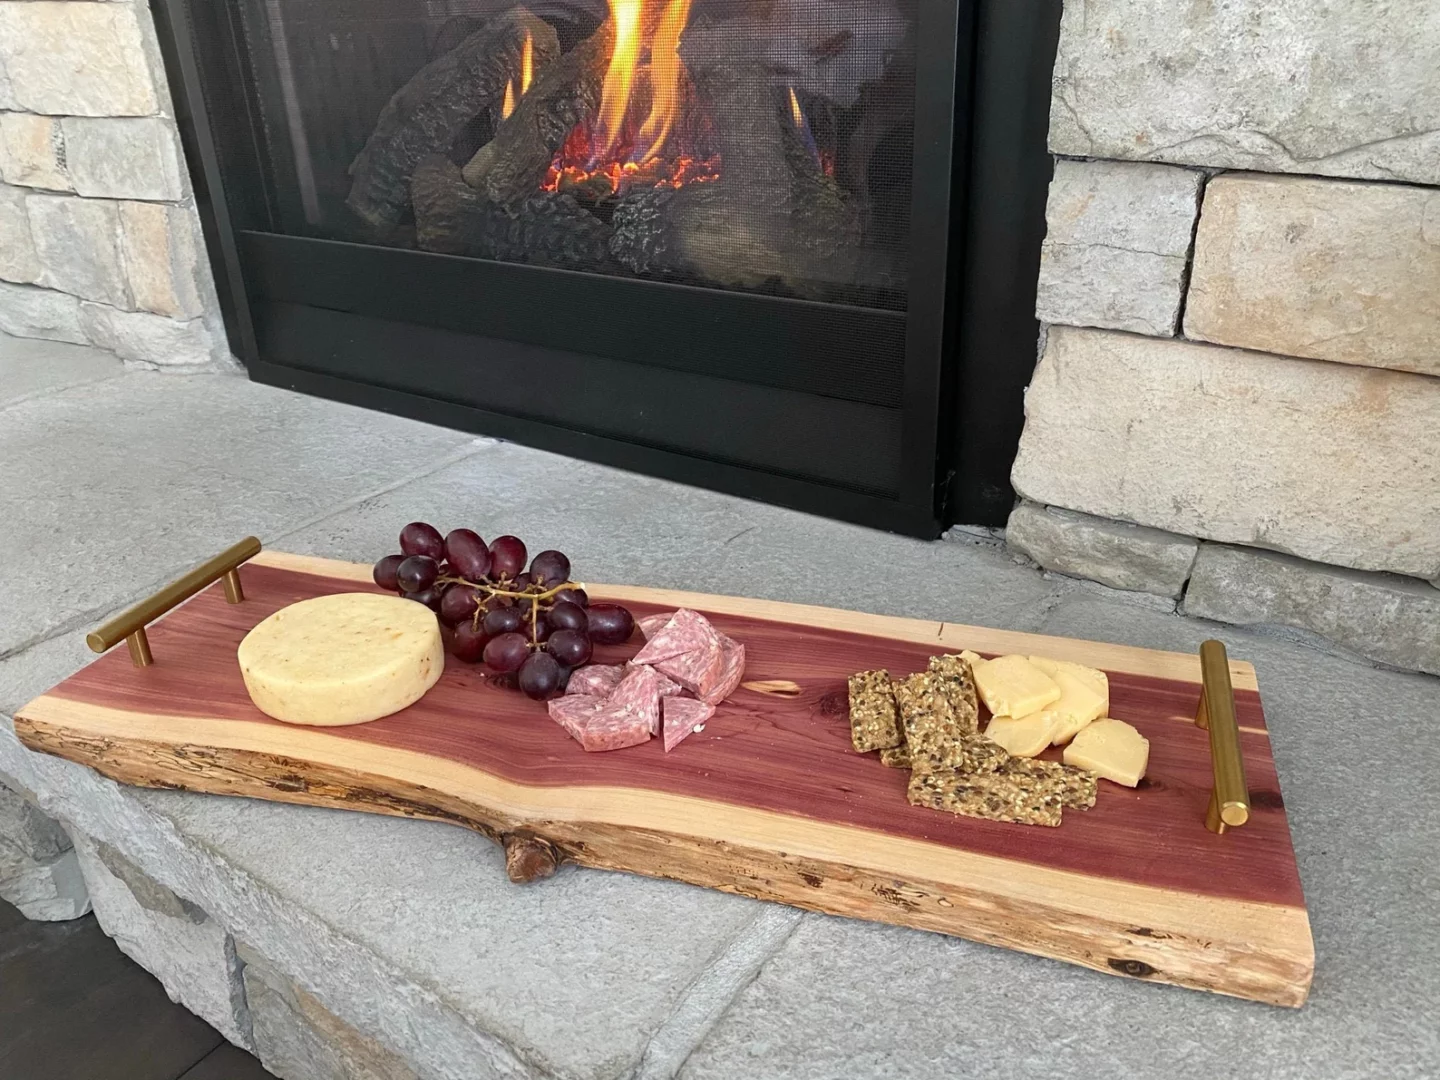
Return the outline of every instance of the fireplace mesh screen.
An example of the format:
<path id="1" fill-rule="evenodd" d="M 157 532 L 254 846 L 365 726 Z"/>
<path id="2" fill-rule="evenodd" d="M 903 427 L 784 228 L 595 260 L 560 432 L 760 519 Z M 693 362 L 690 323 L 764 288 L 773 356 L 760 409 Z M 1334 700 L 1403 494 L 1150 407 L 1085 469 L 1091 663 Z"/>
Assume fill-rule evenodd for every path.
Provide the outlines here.
<path id="1" fill-rule="evenodd" d="M 914 12 L 905 0 L 541 0 L 525 5 L 485 0 L 248 0 L 239 7 L 261 116 L 237 118 L 263 137 L 272 217 L 281 232 L 572 270 L 898 310 L 906 309 L 915 91 Z"/>

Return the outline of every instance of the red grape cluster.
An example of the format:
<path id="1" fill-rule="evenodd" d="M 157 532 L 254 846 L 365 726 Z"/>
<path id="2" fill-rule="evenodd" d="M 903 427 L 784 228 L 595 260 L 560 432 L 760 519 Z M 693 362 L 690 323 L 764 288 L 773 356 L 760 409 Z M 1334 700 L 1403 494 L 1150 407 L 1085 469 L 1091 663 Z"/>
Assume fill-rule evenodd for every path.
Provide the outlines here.
<path id="1" fill-rule="evenodd" d="M 536 553 L 526 570 L 527 548 L 517 536 L 503 535 L 487 543 L 471 529 L 455 529 L 444 537 L 428 523 L 412 522 L 400 532 L 400 554 L 387 555 L 374 565 L 373 576 L 377 585 L 429 606 L 452 631 L 450 650 L 459 660 L 484 663 L 497 672 L 513 676 L 527 696 L 541 700 L 562 692 L 573 669 L 589 662 L 595 644 L 619 644 L 630 638 L 635 624 L 631 612 L 617 604 L 591 603 L 584 589 L 570 581 L 570 560 L 556 549 Z"/>

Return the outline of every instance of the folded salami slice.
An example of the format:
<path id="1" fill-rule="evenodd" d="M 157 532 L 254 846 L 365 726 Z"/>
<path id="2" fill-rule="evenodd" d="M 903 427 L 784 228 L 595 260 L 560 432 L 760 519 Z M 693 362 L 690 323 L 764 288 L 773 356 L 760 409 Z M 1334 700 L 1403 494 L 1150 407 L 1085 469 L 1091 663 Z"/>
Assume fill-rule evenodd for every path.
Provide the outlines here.
<path id="1" fill-rule="evenodd" d="M 689 609 L 677 610 L 667 623 L 650 638 L 631 661 L 636 664 L 656 664 L 662 661 L 704 648 L 713 643 L 718 645 L 718 634 L 703 616 Z"/>
<path id="2" fill-rule="evenodd" d="M 707 693 L 701 694 L 702 700 L 712 705 L 717 705 L 727 699 L 738 687 L 743 678 L 746 655 L 745 646 L 722 634 L 722 659 L 721 674 L 715 686 Z"/>
<path id="3" fill-rule="evenodd" d="M 625 669 L 619 665 L 589 665 L 574 670 L 565 691 L 566 695 L 589 695 L 607 697 L 617 687 L 623 676 Z"/>
<path id="4" fill-rule="evenodd" d="M 659 613 L 643 617 L 637 620 L 636 624 L 640 630 L 643 637 L 647 640 L 667 624 L 673 616 L 673 613 Z"/>
<path id="5" fill-rule="evenodd" d="M 703 698 L 712 693 L 720 681 L 724 670 L 724 652 L 722 644 L 717 633 L 713 638 L 694 650 L 656 663 L 656 670 L 672 679 L 698 697 Z"/>
<path id="6" fill-rule="evenodd" d="M 686 697 L 669 697 L 664 700 L 664 750 L 668 753 L 682 740 L 702 726 L 715 711 L 715 707 L 705 702 Z"/>
<path id="7" fill-rule="evenodd" d="M 685 688 L 664 674 L 657 670 L 657 675 L 659 690 L 659 695 L 662 699 L 683 693 Z"/>
<path id="8" fill-rule="evenodd" d="M 642 719 L 651 733 L 658 733 L 660 729 L 660 675 L 649 666 L 632 664 L 626 666 L 625 673 L 607 701 L 608 709 L 633 715 Z"/>

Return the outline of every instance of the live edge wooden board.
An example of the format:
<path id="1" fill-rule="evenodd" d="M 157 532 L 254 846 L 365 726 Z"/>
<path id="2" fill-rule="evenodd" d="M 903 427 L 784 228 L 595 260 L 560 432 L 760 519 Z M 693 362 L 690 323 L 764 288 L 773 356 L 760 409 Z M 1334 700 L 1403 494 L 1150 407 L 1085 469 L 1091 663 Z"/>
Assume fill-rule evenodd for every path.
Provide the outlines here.
<path id="1" fill-rule="evenodd" d="M 420 703 L 391 717 L 357 727 L 318 729 L 282 725 L 256 711 L 246 694 L 235 658 L 237 643 L 256 622 L 286 604 L 324 593 L 373 589 L 369 567 L 266 551 L 243 568 L 246 603 L 228 606 L 214 585 L 150 628 L 156 665 L 138 670 L 116 649 L 21 709 L 15 727 L 27 746 L 82 762 L 122 782 L 452 821 L 504 842 L 512 877 L 541 877 L 560 861 L 671 878 L 815 910 L 931 930 L 1077 963 L 1100 971 L 1298 1007 L 1307 995 L 1314 965 L 1311 934 L 1253 667 L 1231 662 L 1252 811 L 1249 824 L 1217 836 L 1203 828 L 1212 775 L 1207 734 L 1192 723 L 1201 687 L 1197 656 L 785 604 L 639 588 L 591 586 L 592 595 L 625 602 L 637 615 L 692 606 L 748 647 L 747 681 L 788 680 L 801 688 L 788 696 L 742 689 L 697 733 L 666 755 L 659 740 L 621 751 L 587 754 L 534 701 L 490 682 L 482 670 L 450 660 L 442 679 Z M 1149 774 L 1137 791 L 1103 781 L 1095 809 L 1068 813 L 1059 829 L 994 823 L 908 806 L 905 773 L 853 751 L 849 742 L 845 677 L 856 670 L 884 667 L 896 675 L 923 669 L 928 655 L 964 648 L 990 655 L 1016 651 L 1084 662 L 1109 672 L 1113 715 L 1134 724 L 1151 742 Z M 600 651 L 611 662 L 634 653 L 639 641 Z"/>

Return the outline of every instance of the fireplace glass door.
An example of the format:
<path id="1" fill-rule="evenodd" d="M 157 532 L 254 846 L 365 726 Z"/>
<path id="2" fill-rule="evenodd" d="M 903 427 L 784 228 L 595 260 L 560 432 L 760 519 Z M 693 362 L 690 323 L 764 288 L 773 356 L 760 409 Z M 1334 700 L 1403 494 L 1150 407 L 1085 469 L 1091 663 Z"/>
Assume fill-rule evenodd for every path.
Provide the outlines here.
<path id="1" fill-rule="evenodd" d="M 915 12 L 902 0 L 402 0 L 240 0 L 240 19 L 257 67 L 264 150 L 273 168 L 268 199 L 281 232 L 577 271 L 903 311 L 906 307 L 915 91 Z"/>
<path id="2" fill-rule="evenodd" d="M 761 498 L 922 534 L 936 533 L 949 413 L 964 168 L 955 164 L 967 121 L 970 0 L 190 0 L 155 0 L 233 343 L 255 378 Z"/>

